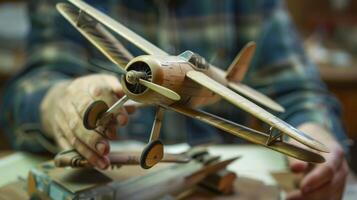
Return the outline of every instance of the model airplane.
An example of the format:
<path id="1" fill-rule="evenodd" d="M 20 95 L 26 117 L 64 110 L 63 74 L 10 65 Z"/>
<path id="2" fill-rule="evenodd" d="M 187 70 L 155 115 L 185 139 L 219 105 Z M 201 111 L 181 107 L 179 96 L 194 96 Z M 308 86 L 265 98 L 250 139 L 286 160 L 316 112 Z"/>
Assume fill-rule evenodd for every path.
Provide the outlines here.
<path id="1" fill-rule="evenodd" d="M 62 15 L 85 37 L 94 45 L 112 62 L 118 67 L 114 68 L 105 67 L 109 70 L 121 75 L 121 84 L 125 95 L 109 108 L 103 101 L 97 101 L 90 106 L 84 117 L 84 126 L 88 129 L 94 129 L 98 127 L 104 127 L 127 101 L 131 100 L 144 104 L 149 104 L 157 107 L 156 115 L 148 144 L 144 149 L 140 157 L 140 165 L 144 168 L 150 168 L 160 161 L 164 156 L 162 143 L 159 139 L 160 129 L 165 109 L 169 109 L 204 122 L 239 137 L 304 161 L 319 163 L 324 162 L 324 158 L 317 153 L 288 143 L 283 141 L 283 135 L 287 136 L 312 149 L 323 152 L 328 152 L 327 148 L 322 144 L 301 131 L 296 129 L 239 94 L 241 94 L 263 105 L 276 111 L 285 111 L 282 107 L 266 96 L 239 82 L 243 79 L 255 50 L 255 46 L 253 42 L 247 44 L 234 60 L 226 72 L 206 62 L 204 58 L 190 51 L 186 51 L 177 56 L 170 55 L 108 16 L 80 0 L 68 0 L 72 4 L 62 3 L 58 4 L 57 8 Z M 269 133 L 262 133 L 202 111 L 195 109 L 224 99 L 271 126 Z M 133 58 L 128 52 L 124 51 L 120 43 L 106 28 L 118 34 L 139 48 L 147 54 Z"/>

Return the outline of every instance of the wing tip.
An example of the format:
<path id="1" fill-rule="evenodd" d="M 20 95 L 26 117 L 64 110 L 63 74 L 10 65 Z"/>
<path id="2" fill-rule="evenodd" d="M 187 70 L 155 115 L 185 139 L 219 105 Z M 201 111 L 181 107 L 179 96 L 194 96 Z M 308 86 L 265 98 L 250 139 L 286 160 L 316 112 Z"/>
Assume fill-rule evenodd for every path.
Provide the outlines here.
<path id="1" fill-rule="evenodd" d="M 59 3 L 56 4 L 56 8 L 59 12 L 60 11 L 66 7 L 67 5 L 68 7 L 68 4 L 63 2 Z"/>
<path id="2" fill-rule="evenodd" d="M 328 147 L 323 144 L 319 142 L 318 141 L 318 145 L 316 146 L 319 148 L 315 150 L 319 150 L 321 152 L 326 153 L 330 153 L 330 151 Z"/>
<path id="3" fill-rule="evenodd" d="M 283 106 L 279 104 L 274 102 L 274 104 L 270 107 L 274 109 L 272 110 L 276 110 L 275 111 L 280 113 L 284 113 L 286 110 Z"/>
<path id="4" fill-rule="evenodd" d="M 256 46 L 257 46 L 255 41 L 249 41 L 246 45 L 246 47 L 251 48 L 256 48 Z"/>

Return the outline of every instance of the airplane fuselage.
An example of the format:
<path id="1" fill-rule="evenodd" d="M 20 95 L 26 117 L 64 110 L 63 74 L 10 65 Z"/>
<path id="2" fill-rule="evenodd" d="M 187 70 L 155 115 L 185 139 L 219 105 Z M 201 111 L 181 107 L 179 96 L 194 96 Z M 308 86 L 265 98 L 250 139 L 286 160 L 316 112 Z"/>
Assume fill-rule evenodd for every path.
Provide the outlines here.
<path id="1" fill-rule="evenodd" d="M 178 101 L 173 101 L 145 87 L 132 85 L 124 77 L 122 80 L 123 90 L 129 97 L 135 101 L 146 104 L 157 104 L 167 106 L 174 104 L 177 105 L 181 105 L 193 108 L 195 107 L 199 107 L 215 103 L 222 98 L 208 89 L 200 85 L 186 77 L 186 73 L 192 70 L 201 71 L 223 85 L 227 85 L 227 82 L 224 77 L 222 71 L 213 66 L 210 66 L 206 68 L 199 68 L 191 63 L 178 56 L 160 56 L 162 57 L 147 55 L 139 56 L 133 59 L 127 64 L 126 69 L 128 72 L 132 70 L 139 71 L 144 71 L 149 74 L 148 80 L 154 83 L 174 91 L 182 98 Z"/>

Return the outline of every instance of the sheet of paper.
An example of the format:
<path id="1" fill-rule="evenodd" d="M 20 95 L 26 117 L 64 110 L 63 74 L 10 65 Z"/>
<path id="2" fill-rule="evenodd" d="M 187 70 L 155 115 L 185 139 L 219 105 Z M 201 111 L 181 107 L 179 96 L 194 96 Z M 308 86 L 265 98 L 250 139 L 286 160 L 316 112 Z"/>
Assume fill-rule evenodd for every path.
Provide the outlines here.
<path id="1" fill-rule="evenodd" d="M 45 160 L 48 160 L 48 158 L 39 156 L 37 156 L 33 154 L 22 152 L 18 152 L 4 157 L 0 159 L 0 187 L 17 180 L 20 178 L 22 179 L 26 179 L 28 174 L 29 170 Z"/>

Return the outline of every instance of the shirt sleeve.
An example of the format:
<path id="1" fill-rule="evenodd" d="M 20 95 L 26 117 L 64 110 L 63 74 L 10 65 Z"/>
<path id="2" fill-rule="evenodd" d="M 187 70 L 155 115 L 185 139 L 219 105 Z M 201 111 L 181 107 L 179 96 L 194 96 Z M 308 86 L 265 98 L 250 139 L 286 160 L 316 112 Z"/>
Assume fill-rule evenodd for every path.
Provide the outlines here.
<path id="1" fill-rule="evenodd" d="M 320 124 L 329 130 L 344 147 L 346 151 L 348 140 L 341 122 L 341 109 L 339 104 L 335 97 L 329 93 L 325 85 L 320 78 L 319 72 L 316 67 L 307 57 L 304 52 L 302 44 L 303 44 L 298 35 L 284 6 L 280 4 L 270 12 L 266 12 L 264 22 L 262 26 L 261 34 L 257 42 L 257 50 L 250 70 L 244 82 L 258 89 L 272 97 L 280 103 L 287 111 L 281 114 L 275 113 L 281 118 L 296 127 L 306 122 L 315 122 Z"/>
<path id="2" fill-rule="evenodd" d="M 59 15 L 55 8 L 56 1 L 29 1 L 29 7 L 28 7 L 31 23 L 31 29 L 28 36 L 28 57 L 23 71 L 14 77 L 7 85 L 1 107 L 1 125 L 9 141 L 15 149 L 35 152 L 44 151 L 44 149 L 53 151 L 54 149 L 51 139 L 46 137 L 46 134 L 42 134 L 39 108 L 43 98 L 50 87 L 59 82 L 88 73 L 86 66 L 88 54 L 86 49 L 86 45 L 80 35 L 74 28 Z"/>

